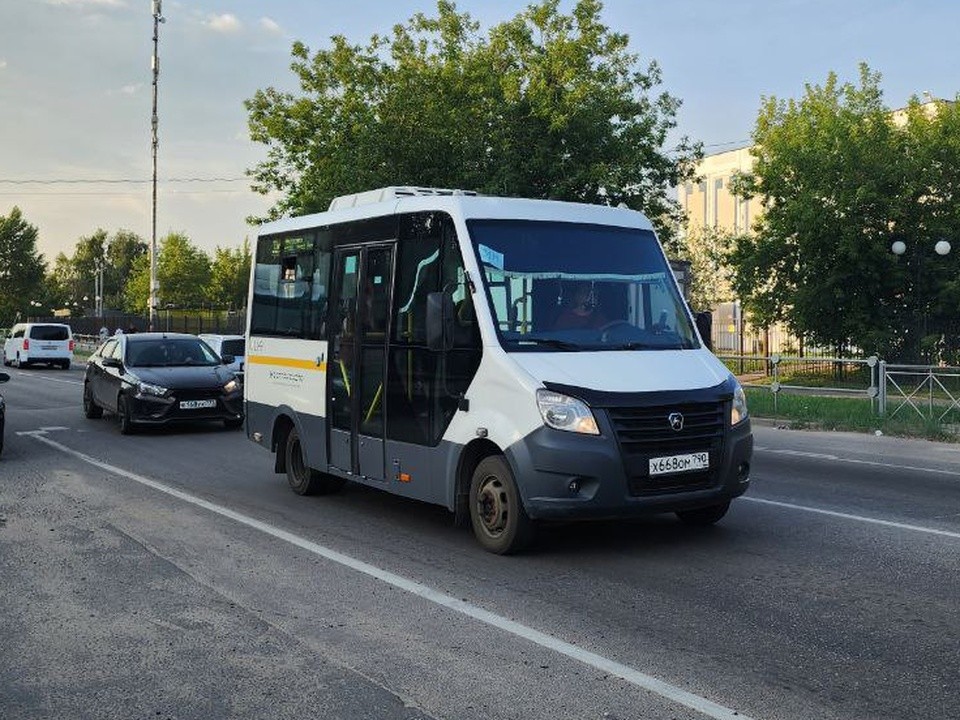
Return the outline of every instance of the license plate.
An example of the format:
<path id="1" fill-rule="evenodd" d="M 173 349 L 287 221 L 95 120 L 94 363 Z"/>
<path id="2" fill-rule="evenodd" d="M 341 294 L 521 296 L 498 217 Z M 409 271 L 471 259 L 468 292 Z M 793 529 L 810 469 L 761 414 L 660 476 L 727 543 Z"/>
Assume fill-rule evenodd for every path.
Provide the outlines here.
<path id="1" fill-rule="evenodd" d="M 43 350 L 52 351 L 59 349 L 58 346 L 54 345 L 41 345 L 41 349 Z"/>
<path id="2" fill-rule="evenodd" d="M 651 458 L 649 462 L 649 475 L 651 476 L 686 472 L 705 469 L 709 469 L 709 452 L 698 452 L 688 454 Z"/>
<path id="3" fill-rule="evenodd" d="M 179 406 L 180 409 L 194 409 L 211 408 L 216 407 L 216 400 L 210 399 L 208 400 L 198 400 L 180 401 Z"/>

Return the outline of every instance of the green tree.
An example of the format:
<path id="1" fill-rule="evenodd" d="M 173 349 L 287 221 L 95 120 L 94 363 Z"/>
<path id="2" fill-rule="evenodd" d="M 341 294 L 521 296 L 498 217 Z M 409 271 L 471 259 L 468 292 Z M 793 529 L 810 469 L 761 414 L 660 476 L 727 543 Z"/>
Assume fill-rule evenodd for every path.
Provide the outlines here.
<path id="1" fill-rule="evenodd" d="M 732 272 L 728 259 L 731 249 L 740 240 L 725 230 L 706 226 L 690 227 L 680 242 L 676 252 L 677 258 L 690 261 L 691 265 L 691 276 L 690 305 L 697 310 L 712 310 L 721 303 L 733 300 L 735 296 L 732 285 Z"/>
<path id="2" fill-rule="evenodd" d="M 49 306 L 44 279 L 46 270 L 44 258 L 37 250 L 38 229 L 25 221 L 19 208 L 15 206 L 9 216 L 0 216 L 0 326 L 9 326 L 19 318 L 24 318 L 31 314 L 31 302 L 40 303 L 48 310 Z"/>
<path id="3" fill-rule="evenodd" d="M 105 291 L 105 307 L 118 308 L 123 306 L 123 300 L 127 283 L 133 274 L 135 263 L 139 258 L 148 256 L 149 248 L 148 244 L 137 234 L 127 230 L 119 230 L 110 239 L 106 251 L 105 275 L 104 279 Z"/>
<path id="4" fill-rule="evenodd" d="M 882 102 L 878 75 L 862 64 L 858 84 L 840 84 L 832 72 L 823 86 L 808 85 L 800 100 L 763 99 L 754 134 L 754 169 L 739 180 L 735 190 L 745 197 L 758 196 L 764 201 L 764 213 L 754 227 L 755 235 L 740 239 L 731 253 L 735 289 L 758 325 L 783 320 L 796 332 L 838 350 L 851 346 L 886 355 L 918 357 L 922 324 L 916 319 L 928 316 L 932 299 L 917 289 L 916 262 L 903 262 L 890 252 L 891 242 L 901 236 L 919 244 L 932 239 L 932 203 L 946 202 L 944 182 L 932 175 L 935 134 L 933 121 L 921 131 L 919 102 L 913 101 L 910 124 L 902 129 Z M 928 283 L 936 278 L 925 276 L 922 281 Z"/>
<path id="5" fill-rule="evenodd" d="M 210 278 L 207 287 L 207 299 L 212 305 L 234 309 L 246 308 L 247 295 L 252 257 L 248 240 L 244 240 L 242 246 L 234 249 L 217 247 L 210 268 Z"/>
<path id="6" fill-rule="evenodd" d="M 661 77 L 655 62 L 642 66 L 637 55 L 628 52 L 628 36 L 612 32 L 600 22 L 602 4 L 597 0 L 579 0 L 569 16 L 559 12 L 559 0 L 543 0 L 481 37 L 477 24 L 446 0 L 438 1 L 436 18 L 417 14 L 407 24 L 394 27 L 391 37 L 375 35 L 364 48 L 335 35 L 329 48 L 312 53 L 300 42 L 293 44 L 293 67 L 302 91 L 297 95 L 267 88 L 246 102 L 252 139 L 268 147 L 267 159 L 250 171 L 256 191 L 281 193 L 270 217 L 324 210 L 335 195 L 389 185 L 422 185 L 469 188 L 492 194 L 625 204 L 650 214 L 668 241 L 680 212 L 666 189 L 690 177 L 701 149 L 684 140 L 668 154 L 663 148 L 667 134 L 674 126 L 679 101 L 666 93 L 652 94 Z"/>
<path id="7" fill-rule="evenodd" d="M 171 233 L 160 240 L 157 255 L 157 277 L 160 288 L 158 297 L 160 307 L 171 306 L 183 308 L 199 308 L 205 301 L 205 290 L 210 276 L 210 259 L 203 251 L 195 246 L 184 233 Z M 129 312 L 146 313 L 149 299 L 150 262 L 148 255 L 138 255 L 131 261 L 132 273 L 123 294 L 124 308 Z"/>
<path id="8" fill-rule="evenodd" d="M 107 232 L 98 228 L 92 235 L 80 238 L 76 243 L 73 254 L 69 257 L 64 253 L 59 253 L 55 259 L 50 275 L 50 283 L 59 305 L 73 309 L 90 308 L 94 307 L 97 282 L 95 278 L 98 266 L 105 261 L 107 242 Z"/>

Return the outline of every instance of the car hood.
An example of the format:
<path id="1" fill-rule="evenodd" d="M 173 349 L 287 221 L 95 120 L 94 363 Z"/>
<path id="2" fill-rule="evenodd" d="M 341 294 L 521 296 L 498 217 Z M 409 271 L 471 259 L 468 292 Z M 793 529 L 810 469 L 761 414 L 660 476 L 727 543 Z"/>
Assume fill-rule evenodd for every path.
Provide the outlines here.
<path id="1" fill-rule="evenodd" d="M 223 365 L 215 366 L 186 366 L 164 367 L 135 367 L 129 368 L 130 374 L 136 377 L 139 381 L 171 389 L 196 389 L 222 386 L 234 377 L 234 373 Z"/>
<path id="2" fill-rule="evenodd" d="M 730 373 L 712 354 L 704 350 L 664 350 L 660 351 L 598 351 L 535 353 L 512 353 L 511 358 L 534 378 L 539 381 L 586 388 L 608 392 L 652 392 L 666 390 L 690 390 L 715 386 L 724 381 Z"/>

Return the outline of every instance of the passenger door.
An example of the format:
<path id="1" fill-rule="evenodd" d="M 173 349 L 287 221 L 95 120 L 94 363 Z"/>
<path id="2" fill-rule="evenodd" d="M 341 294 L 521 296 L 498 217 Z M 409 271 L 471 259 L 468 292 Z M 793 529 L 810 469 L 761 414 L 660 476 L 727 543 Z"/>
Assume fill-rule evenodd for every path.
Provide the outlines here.
<path id="1" fill-rule="evenodd" d="M 385 365 L 394 250 L 393 245 L 379 244 L 337 248 L 334 254 L 334 284 L 331 304 L 333 315 L 328 376 L 330 464 L 337 468 L 350 473 L 380 480 L 385 479 L 384 434 Z"/>

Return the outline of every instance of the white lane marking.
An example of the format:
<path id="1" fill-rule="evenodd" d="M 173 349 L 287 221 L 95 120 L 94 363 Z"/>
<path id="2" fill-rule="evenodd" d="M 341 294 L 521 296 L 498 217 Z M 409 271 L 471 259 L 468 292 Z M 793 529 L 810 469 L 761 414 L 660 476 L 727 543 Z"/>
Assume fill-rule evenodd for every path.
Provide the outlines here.
<path id="1" fill-rule="evenodd" d="M 148 478 L 122 469 L 65 446 L 40 434 L 32 433 L 36 440 L 103 470 L 138 483 L 239 523 L 441 606 L 499 629 L 603 672 L 616 676 L 638 687 L 717 720 L 752 720 L 748 716 L 628 666 L 563 641 L 420 583 L 382 569 L 245 515 Z"/>
<path id="2" fill-rule="evenodd" d="M 807 458 L 818 459 L 892 469 L 906 470 L 951 476 L 960 477 L 960 471 L 896 464 L 842 457 L 834 455 L 808 452 L 786 449 L 777 449 L 765 447 L 755 447 L 754 451 Z"/>
<path id="3" fill-rule="evenodd" d="M 785 502 L 753 497 L 742 497 L 741 500 L 768 505 L 846 519 L 871 524 L 952 538 L 960 540 L 960 532 L 949 531 L 868 517 Z"/>
<path id="4" fill-rule="evenodd" d="M 19 375 L 25 377 L 29 377 L 38 378 L 52 382 L 77 385 L 83 385 L 82 381 L 69 380 L 31 373 L 20 372 Z"/>

